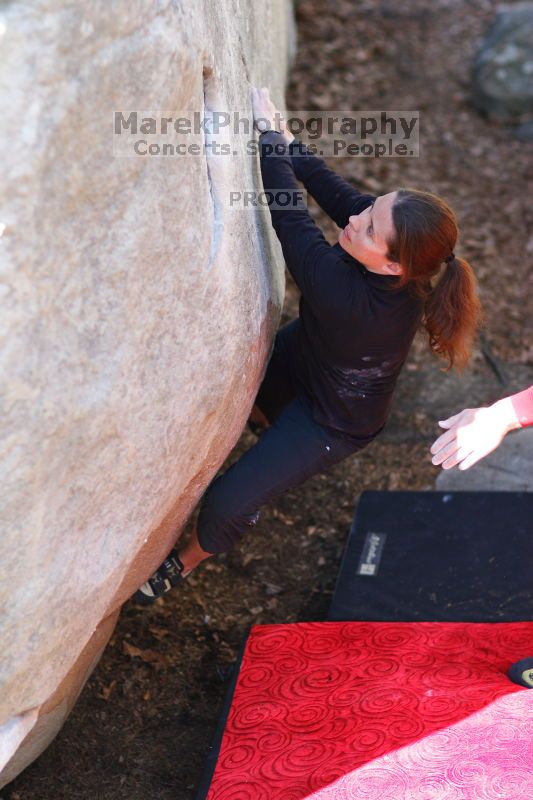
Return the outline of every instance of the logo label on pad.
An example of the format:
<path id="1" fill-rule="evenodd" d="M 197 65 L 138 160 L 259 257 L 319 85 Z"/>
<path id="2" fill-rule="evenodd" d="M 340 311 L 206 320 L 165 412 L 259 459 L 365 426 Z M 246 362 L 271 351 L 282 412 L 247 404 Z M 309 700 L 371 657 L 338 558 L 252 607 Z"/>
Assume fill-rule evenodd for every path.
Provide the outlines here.
<path id="1" fill-rule="evenodd" d="M 386 538 L 386 534 L 381 533 L 369 532 L 366 536 L 357 571 L 358 575 L 373 576 L 377 574 Z"/>

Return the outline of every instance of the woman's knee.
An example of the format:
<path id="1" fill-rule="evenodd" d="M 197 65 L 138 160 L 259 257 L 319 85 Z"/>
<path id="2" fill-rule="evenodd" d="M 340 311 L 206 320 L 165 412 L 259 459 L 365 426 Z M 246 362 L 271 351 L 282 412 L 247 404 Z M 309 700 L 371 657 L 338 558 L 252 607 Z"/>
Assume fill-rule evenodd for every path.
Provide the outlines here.
<path id="1" fill-rule="evenodd" d="M 222 481 L 224 476 L 220 476 L 210 487 L 204 497 L 198 519 L 197 528 L 198 539 L 201 547 L 208 552 L 217 553 L 226 552 L 236 545 L 248 528 L 256 524 L 259 518 L 259 510 L 247 508 L 242 499 L 234 493 L 228 492 Z"/>

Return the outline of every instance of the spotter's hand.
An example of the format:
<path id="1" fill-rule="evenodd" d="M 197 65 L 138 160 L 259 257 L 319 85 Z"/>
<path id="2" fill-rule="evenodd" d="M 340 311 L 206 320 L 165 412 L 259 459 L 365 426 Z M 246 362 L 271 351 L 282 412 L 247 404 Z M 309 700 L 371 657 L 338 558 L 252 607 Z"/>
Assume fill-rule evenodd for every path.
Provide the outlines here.
<path id="1" fill-rule="evenodd" d="M 466 470 L 496 449 L 508 432 L 520 425 L 509 397 L 488 407 L 466 409 L 447 419 L 439 422 L 440 427 L 447 429 L 431 446 L 432 461 L 433 465 L 442 465 L 442 469 L 449 469 L 457 465 L 460 470 Z"/>

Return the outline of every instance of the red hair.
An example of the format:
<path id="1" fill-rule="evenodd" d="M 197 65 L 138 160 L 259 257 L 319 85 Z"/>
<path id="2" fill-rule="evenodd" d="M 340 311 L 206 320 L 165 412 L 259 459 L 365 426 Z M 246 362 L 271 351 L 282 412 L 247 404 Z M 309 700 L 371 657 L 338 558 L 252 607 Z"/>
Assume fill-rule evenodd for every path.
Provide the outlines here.
<path id="1" fill-rule="evenodd" d="M 409 283 L 419 296 L 425 298 L 422 326 L 428 334 L 430 350 L 448 362 L 447 370 L 454 366 L 461 371 L 469 361 L 476 332 L 482 318 L 482 309 L 477 293 L 477 282 L 472 268 L 466 260 L 454 256 L 447 264 L 442 263 L 453 254 L 458 235 L 458 226 L 455 214 L 443 199 L 432 193 L 410 188 L 401 188 L 392 206 L 392 217 L 396 236 L 388 245 L 387 258 L 401 264 L 403 270 L 399 285 L 403 286 Z"/>

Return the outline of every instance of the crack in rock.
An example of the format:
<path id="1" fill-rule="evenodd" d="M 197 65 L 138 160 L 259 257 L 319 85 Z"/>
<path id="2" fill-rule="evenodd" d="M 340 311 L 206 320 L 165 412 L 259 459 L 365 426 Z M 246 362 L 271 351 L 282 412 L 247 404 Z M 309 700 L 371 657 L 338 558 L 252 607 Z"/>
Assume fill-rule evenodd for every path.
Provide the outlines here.
<path id="1" fill-rule="evenodd" d="M 204 104 L 203 115 L 206 122 L 206 128 L 204 135 L 204 148 L 206 160 L 206 165 L 207 177 L 213 213 L 213 226 L 211 246 L 208 261 L 207 269 L 210 270 L 215 261 L 223 229 L 223 224 L 220 203 L 215 191 L 213 177 L 213 170 L 210 162 L 213 157 L 211 150 L 212 145 L 216 140 L 214 134 L 206 129 L 208 129 L 212 131 L 213 110 L 212 105 L 209 100 L 210 89 L 209 84 L 212 79 L 213 73 L 212 67 L 203 67 L 203 96 Z"/>

